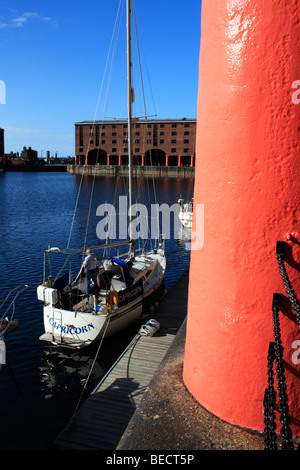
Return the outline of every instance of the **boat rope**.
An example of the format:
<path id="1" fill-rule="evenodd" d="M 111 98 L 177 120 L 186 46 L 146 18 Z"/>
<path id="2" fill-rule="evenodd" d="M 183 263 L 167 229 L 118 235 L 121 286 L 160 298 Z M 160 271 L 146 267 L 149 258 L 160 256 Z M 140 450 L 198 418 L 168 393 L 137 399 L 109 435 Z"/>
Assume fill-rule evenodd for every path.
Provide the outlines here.
<path id="1" fill-rule="evenodd" d="M 93 369 L 101 348 L 103 341 L 105 337 L 106 333 L 109 323 L 109 317 L 107 316 L 106 320 L 106 324 L 105 328 L 104 333 L 99 344 L 94 358 L 89 371 L 88 375 L 86 379 L 80 396 L 71 420 L 74 419 L 79 407 L 82 400 L 82 398 L 86 389 L 92 373 Z"/>
<path id="2" fill-rule="evenodd" d="M 124 356 L 132 347 L 132 351 L 139 340 L 143 336 L 153 336 L 158 329 L 159 329 L 160 325 L 156 320 L 150 319 L 146 324 L 142 326 L 137 334 L 133 338 L 128 345 L 106 373 L 91 393 L 91 395 L 97 392 L 106 379 Z M 74 420 L 83 396 L 84 392 L 85 391 L 93 369 L 101 347 L 106 331 L 109 321 L 107 321 L 105 332 L 99 345 L 89 372 L 88 376 L 86 380 L 82 391 L 76 407 L 72 417 L 71 416 L 70 423 Z M 146 325 L 150 328 L 146 329 Z M 128 374 L 128 366 L 127 368 L 127 376 Z"/>

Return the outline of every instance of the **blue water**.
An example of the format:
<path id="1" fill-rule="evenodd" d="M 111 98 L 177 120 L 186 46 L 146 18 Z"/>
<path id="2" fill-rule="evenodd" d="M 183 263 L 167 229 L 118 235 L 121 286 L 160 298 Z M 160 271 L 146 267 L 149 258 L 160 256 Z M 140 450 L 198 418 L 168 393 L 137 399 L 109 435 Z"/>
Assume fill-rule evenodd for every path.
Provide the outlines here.
<path id="1" fill-rule="evenodd" d="M 28 289 L 20 295 L 16 304 L 15 316 L 20 322 L 20 327 L 6 337 L 7 364 L 3 365 L 0 371 L 0 449 L 25 449 L 44 450 L 49 449 L 74 412 L 80 397 L 96 351 L 95 346 L 79 351 L 58 349 L 40 341 L 39 337 L 43 332 L 42 303 L 37 300 L 36 289 L 43 279 L 43 252 L 50 246 L 66 247 L 79 189 L 80 194 L 69 247 L 82 247 L 85 235 L 91 190 L 94 186 L 87 243 L 92 245 L 101 243 L 96 234 L 96 226 L 100 219 L 96 214 L 97 207 L 104 202 L 114 204 L 116 195 L 116 186 L 120 193 L 125 194 L 126 181 L 120 178 L 116 181 L 112 178 L 72 175 L 64 173 L 7 172 L 0 176 L 0 300 L 12 287 L 27 283 Z M 87 386 L 83 399 L 87 396 L 123 350 L 137 331 L 135 326 L 118 337 L 106 340 L 103 344 Z M 167 290 L 172 287 L 189 265 L 190 254 L 185 241 L 172 238 L 166 241 L 167 270 L 165 282 Z M 157 203 L 174 204 L 180 196 L 191 197 L 193 190 L 193 181 L 163 178 L 155 181 Z M 154 194 L 151 180 L 140 179 L 136 181 L 138 191 L 149 205 Z"/>

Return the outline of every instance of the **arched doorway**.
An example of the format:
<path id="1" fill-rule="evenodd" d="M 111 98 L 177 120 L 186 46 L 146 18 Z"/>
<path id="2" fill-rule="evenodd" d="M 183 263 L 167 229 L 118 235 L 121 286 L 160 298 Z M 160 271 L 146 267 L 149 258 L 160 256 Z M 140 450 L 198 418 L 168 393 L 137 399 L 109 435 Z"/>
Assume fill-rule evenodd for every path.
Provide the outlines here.
<path id="1" fill-rule="evenodd" d="M 145 153 L 145 166 L 165 166 L 166 162 L 166 153 L 163 151 L 159 149 L 150 149 L 152 150 L 147 150 Z"/>
<path id="2" fill-rule="evenodd" d="M 98 148 L 97 150 L 97 148 L 92 150 L 88 153 L 88 165 L 97 165 L 95 164 L 103 165 L 107 165 L 107 152 L 106 152 L 103 150 Z"/>

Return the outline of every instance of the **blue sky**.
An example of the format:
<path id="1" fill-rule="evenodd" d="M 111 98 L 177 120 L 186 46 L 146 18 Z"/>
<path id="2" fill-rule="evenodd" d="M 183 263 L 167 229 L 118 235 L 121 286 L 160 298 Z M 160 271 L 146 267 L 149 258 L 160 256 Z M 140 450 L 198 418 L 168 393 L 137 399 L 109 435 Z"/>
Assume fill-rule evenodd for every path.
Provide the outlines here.
<path id="1" fill-rule="evenodd" d="M 74 155 L 74 123 L 78 121 L 108 118 L 126 118 L 126 60 L 125 9 L 113 68 L 108 101 L 106 97 L 105 86 L 108 80 L 103 78 L 104 70 L 110 71 L 110 65 L 106 66 L 120 0 L 91 0 L 87 2 L 76 0 L 60 0 L 30 1 L 11 0 L 2 2 L 0 13 L 0 80 L 5 83 L 6 102 L 0 105 L 0 127 L 5 128 L 5 152 L 20 152 L 24 146 L 30 146 L 39 151 L 39 156 L 45 156 L 48 149 L 53 156 L 57 151 L 58 156 Z M 200 28 L 201 0 L 135 0 L 135 5 L 142 61 L 145 65 L 144 75 L 148 115 L 160 118 L 195 118 L 197 110 L 198 66 L 200 47 Z M 97 107 L 100 90 L 102 90 L 100 101 Z M 141 115 L 137 109 L 136 115 Z"/>

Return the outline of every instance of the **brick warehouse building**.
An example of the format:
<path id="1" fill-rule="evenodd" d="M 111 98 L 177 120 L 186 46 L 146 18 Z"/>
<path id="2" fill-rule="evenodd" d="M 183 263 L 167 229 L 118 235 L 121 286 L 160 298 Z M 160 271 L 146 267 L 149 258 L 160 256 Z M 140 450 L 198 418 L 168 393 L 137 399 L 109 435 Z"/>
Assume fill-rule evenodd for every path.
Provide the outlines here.
<path id="1" fill-rule="evenodd" d="M 178 120 L 148 120 L 134 119 L 132 129 L 132 148 L 134 160 L 134 164 L 145 166 L 189 166 L 194 167 L 195 159 L 196 119 L 184 119 Z M 115 165 L 119 166 L 128 164 L 128 143 L 127 122 L 123 120 L 111 120 L 93 122 L 85 121 L 75 123 L 75 165 Z"/>

